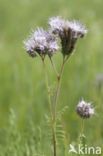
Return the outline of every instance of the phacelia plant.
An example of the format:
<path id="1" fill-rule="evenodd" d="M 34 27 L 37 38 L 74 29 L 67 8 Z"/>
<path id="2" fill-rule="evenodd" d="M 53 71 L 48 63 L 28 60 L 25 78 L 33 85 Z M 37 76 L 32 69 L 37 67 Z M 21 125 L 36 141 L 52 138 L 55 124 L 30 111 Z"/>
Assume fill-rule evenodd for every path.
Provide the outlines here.
<path id="1" fill-rule="evenodd" d="M 57 156 L 57 143 L 56 136 L 57 112 L 57 107 L 60 89 L 61 83 L 61 79 L 63 74 L 64 66 L 70 57 L 72 53 L 73 53 L 76 46 L 77 42 L 80 38 L 82 38 L 87 34 L 87 30 L 85 26 L 81 23 L 80 22 L 75 20 L 71 21 L 72 20 L 66 20 L 60 17 L 53 17 L 49 19 L 48 23 L 49 27 L 47 31 L 42 28 L 38 28 L 34 31 L 33 31 L 29 37 L 24 43 L 25 48 L 28 54 L 32 57 L 40 56 L 41 59 L 43 63 L 44 68 L 46 75 L 46 83 L 48 91 L 49 103 L 50 107 L 51 121 L 52 138 L 53 148 L 53 156 Z M 56 74 L 57 85 L 53 96 L 53 100 L 51 100 L 51 96 L 49 88 L 48 77 L 48 75 L 46 71 L 45 57 L 49 57 L 47 58 L 49 59 L 51 64 L 52 64 L 53 70 Z M 89 118 L 93 113 L 94 115 L 94 109 L 92 108 L 90 103 L 86 103 L 85 101 L 81 101 L 77 106 L 77 112 L 80 117 L 85 118 Z M 53 56 L 56 52 L 58 56 L 59 55 L 62 54 L 62 59 L 60 71 L 58 72 L 56 67 L 54 63 Z"/>

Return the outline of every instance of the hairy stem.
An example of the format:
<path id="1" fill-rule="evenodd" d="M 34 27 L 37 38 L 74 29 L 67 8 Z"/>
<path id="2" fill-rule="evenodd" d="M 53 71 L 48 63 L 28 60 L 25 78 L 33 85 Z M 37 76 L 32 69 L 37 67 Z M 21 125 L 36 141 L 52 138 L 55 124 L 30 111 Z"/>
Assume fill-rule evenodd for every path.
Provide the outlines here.
<path id="1" fill-rule="evenodd" d="M 48 75 L 47 74 L 45 65 L 44 60 L 43 61 L 42 59 L 45 73 L 45 78 L 46 86 L 48 93 L 48 98 L 50 111 L 51 117 L 51 127 L 52 133 L 53 147 L 53 155 L 56 156 L 56 144 L 55 131 L 55 127 L 54 129 L 55 126 L 53 122 L 53 116 L 52 105 L 51 101 L 50 92 L 48 80 Z"/>
<path id="2" fill-rule="evenodd" d="M 61 67 L 59 75 L 56 69 L 55 65 L 52 59 L 50 58 L 51 63 L 55 73 L 56 73 L 57 79 L 57 84 L 56 91 L 54 97 L 54 101 L 52 105 L 50 94 L 50 91 L 48 81 L 48 77 L 45 67 L 44 59 L 42 59 L 45 72 L 46 85 L 48 93 L 48 99 L 50 108 L 51 118 L 51 126 L 52 132 L 53 146 L 53 156 L 57 156 L 57 152 L 56 141 L 56 112 L 58 100 L 59 95 L 60 91 L 61 81 L 62 76 L 64 67 L 65 64 L 68 59 L 68 57 L 63 57 L 63 61 Z"/>
<path id="3" fill-rule="evenodd" d="M 81 128 L 81 135 L 85 134 L 84 133 L 84 119 L 82 119 Z"/>
<path id="4" fill-rule="evenodd" d="M 50 58 L 49 56 L 51 64 L 55 73 L 58 78 L 59 74 L 54 63 L 51 56 Z"/>
<path id="5" fill-rule="evenodd" d="M 85 143 L 84 128 L 84 119 L 82 119 L 81 122 L 81 132 L 79 138 L 79 143 L 82 145 L 86 144 Z"/>
<path id="6" fill-rule="evenodd" d="M 61 80 L 63 72 L 65 61 L 65 60 L 63 57 L 63 61 L 59 75 L 57 75 L 57 83 L 56 92 L 54 97 L 53 110 L 53 140 L 54 152 L 54 156 L 57 156 L 57 152 L 56 141 L 56 112 L 58 100 L 59 94 L 60 92 Z"/>
<path id="7" fill-rule="evenodd" d="M 48 95 L 48 99 L 50 112 L 51 116 L 51 121 L 53 119 L 52 106 L 50 94 L 51 94 L 50 91 L 49 82 L 48 81 L 48 77 L 46 69 L 44 60 L 41 61 L 43 61 L 43 65 L 45 74 L 45 81 Z"/>
<path id="8" fill-rule="evenodd" d="M 63 58 L 63 62 L 61 68 L 60 73 L 57 78 L 57 86 L 55 95 L 54 100 L 54 121 L 56 118 L 56 111 L 58 100 L 59 94 L 60 92 L 61 80 L 63 72 L 65 62 Z"/>

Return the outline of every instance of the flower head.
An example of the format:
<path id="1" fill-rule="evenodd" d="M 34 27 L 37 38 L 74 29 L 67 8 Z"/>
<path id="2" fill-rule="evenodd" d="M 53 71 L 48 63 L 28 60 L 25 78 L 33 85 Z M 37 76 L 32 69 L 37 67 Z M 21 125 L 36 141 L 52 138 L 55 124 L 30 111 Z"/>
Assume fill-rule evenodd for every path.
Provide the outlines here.
<path id="1" fill-rule="evenodd" d="M 71 54 L 75 47 L 75 45 L 77 41 L 77 39 L 84 37 L 84 36 L 87 32 L 87 31 L 84 25 L 77 21 L 73 20 L 74 21 L 65 20 L 60 17 L 54 17 L 49 19 L 49 24 L 51 28 L 52 32 L 52 33 L 57 34 L 60 38 L 62 47 L 62 51 L 63 55 L 67 55 Z"/>
<path id="2" fill-rule="evenodd" d="M 24 41 L 25 48 L 27 52 L 31 57 L 35 57 L 36 55 L 35 51 L 34 50 L 35 46 L 35 42 L 33 38 L 29 38 L 28 40 Z"/>
<path id="3" fill-rule="evenodd" d="M 79 102 L 76 109 L 78 115 L 82 118 L 90 118 L 94 113 L 94 109 L 91 104 L 92 103 L 88 103 L 83 100 Z"/>
<path id="4" fill-rule="evenodd" d="M 51 27 L 52 32 L 55 34 L 59 34 L 60 31 L 63 31 L 64 21 L 61 17 L 53 17 L 49 19 L 49 24 Z"/>
<path id="5" fill-rule="evenodd" d="M 30 38 L 26 41 L 24 43 L 26 50 L 32 57 L 36 56 L 36 52 L 37 53 L 41 56 L 45 55 L 43 56 L 47 55 L 46 54 L 50 56 L 52 56 L 54 52 L 58 50 L 58 48 L 59 48 L 56 40 L 54 36 L 54 35 L 49 32 L 48 32 L 41 28 L 38 28 L 37 30 L 33 32 Z"/>
<path id="6" fill-rule="evenodd" d="M 83 24 L 82 24 L 78 21 L 73 20 L 75 21 L 70 21 L 69 24 L 69 26 L 72 32 L 74 32 L 74 38 L 84 37 L 84 36 L 87 32 L 87 30 Z"/>

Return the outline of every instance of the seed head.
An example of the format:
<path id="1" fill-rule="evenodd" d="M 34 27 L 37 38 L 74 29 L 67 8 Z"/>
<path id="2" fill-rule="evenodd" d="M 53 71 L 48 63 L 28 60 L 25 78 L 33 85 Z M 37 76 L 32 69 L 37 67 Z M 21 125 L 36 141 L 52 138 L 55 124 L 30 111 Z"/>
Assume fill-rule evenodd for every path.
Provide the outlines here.
<path id="1" fill-rule="evenodd" d="M 83 100 L 79 102 L 76 109 L 78 115 L 82 118 L 90 118 L 94 113 L 94 109 L 91 104 L 92 103 L 88 103 Z"/>

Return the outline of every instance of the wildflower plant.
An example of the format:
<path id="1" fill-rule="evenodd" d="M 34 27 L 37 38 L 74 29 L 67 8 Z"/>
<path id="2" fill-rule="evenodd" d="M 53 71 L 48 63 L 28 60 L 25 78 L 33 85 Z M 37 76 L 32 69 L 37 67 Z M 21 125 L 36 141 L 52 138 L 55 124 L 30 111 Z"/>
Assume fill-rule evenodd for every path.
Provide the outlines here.
<path id="1" fill-rule="evenodd" d="M 78 115 L 82 120 L 81 121 L 81 132 L 79 137 L 79 141 L 81 146 L 85 147 L 86 141 L 86 136 L 84 134 L 84 120 L 87 119 L 91 118 L 95 113 L 95 109 L 94 108 L 90 102 L 87 102 L 82 99 L 77 105 L 76 110 L 76 111 Z"/>
<path id="2" fill-rule="evenodd" d="M 32 33 L 29 38 L 25 41 L 24 40 L 24 45 L 26 50 L 28 54 L 32 57 L 40 56 L 41 60 L 42 60 L 45 72 L 46 80 L 46 84 L 48 92 L 48 96 L 50 109 L 51 119 L 50 119 L 52 135 L 53 151 L 53 155 L 56 156 L 57 156 L 57 145 L 56 134 L 57 114 L 57 107 L 60 90 L 62 76 L 63 74 L 64 66 L 73 52 L 77 43 L 78 39 L 82 38 L 86 35 L 87 31 L 87 30 L 83 24 L 82 24 L 78 21 L 74 20 L 72 21 L 66 20 L 60 17 L 51 17 L 48 22 L 49 28 L 47 31 L 42 28 L 38 28 L 34 31 Z M 56 74 L 56 78 L 57 82 L 56 88 L 53 97 L 53 101 L 51 98 L 50 88 L 49 86 L 48 79 L 48 75 L 46 69 L 45 61 L 45 57 L 48 57 L 53 68 L 53 70 Z M 90 117 L 93 112 L 93 110 L 90 106 L 90 104 L 84 104 L 86 103 L 82 101 L 82 105 L 81 103 L 78 104 L 77 111 L 80 116 L 86 118 L 86 117 Z M 59 56 L 60 52 L 58 51 L 61 51 L 62 56 L 62 60 L 61 64 L 60 71 L 58 72 L 53 59 L 53 54 L 57 53 Z"/>

